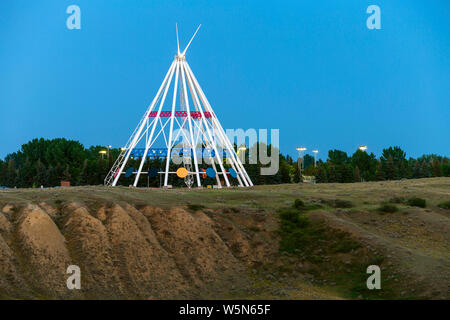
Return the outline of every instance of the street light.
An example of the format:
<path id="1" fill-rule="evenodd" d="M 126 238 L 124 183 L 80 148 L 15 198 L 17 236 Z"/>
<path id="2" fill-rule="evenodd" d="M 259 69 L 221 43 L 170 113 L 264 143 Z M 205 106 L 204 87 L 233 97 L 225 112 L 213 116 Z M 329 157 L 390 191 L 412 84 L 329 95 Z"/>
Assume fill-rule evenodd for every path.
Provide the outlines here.
<path id="1" fill-rule="evenodd" d="M 300 174 L 301 176 L 303 169 L 303 152 L 307 150 L 305 147 L 297 147 L 296 150 L 297 150 L 299 155 L 298 158 L 298 166 Z"/>
<path id="2" fill-rule="evenodd" d="M 98 151 L 100 152 L 98 153 L 102 155 L 102 159 L 104 159 L 104 154 L 108 153 L 107 152 L 106 150 L 100 150 L 102 151 Z"/>
<path id="3" fill-rule="evenodd" d="M 243 151 L 243 155 L 241 157 L 241 162 L 244 163 L 245 163 L 245 151 L 248 149 L 244 146 L 246 145 L 243 145 L 238 148 L 238 153 L 239 155 L 240 151 Z"/>
<path id="4" fill-rule="evenodd" d="M 318 151 L 317 149 L 311 151 L 314 153 L 314 167 L 316 167 L 316 158 Z"/>
<path id="5" fill-rule="evenodd" d="M 359 146 L 359 150 L 364 151 L 368 150 L 367 149 L 367 146 L 365 145 L 361 145 L 363 146 Z"/>
<path id="6" fill-rule="evenodd" d="M 108 151 L 108 160 L 110 156 L 110 150 L 112 147 L 112 145 L 107 145 Z"/>

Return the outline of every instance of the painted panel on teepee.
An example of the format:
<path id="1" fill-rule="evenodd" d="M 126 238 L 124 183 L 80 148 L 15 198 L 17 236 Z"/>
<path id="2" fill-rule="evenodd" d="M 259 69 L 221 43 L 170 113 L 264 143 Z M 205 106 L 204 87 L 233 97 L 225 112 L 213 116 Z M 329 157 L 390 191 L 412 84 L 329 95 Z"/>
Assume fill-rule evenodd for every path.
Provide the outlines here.
<path id="1" fill-rule="evenodd" d="M 237 173 L 236 172 L 233 168 L 229 168 L 228 171 L 231 177 L 235 178 L 237 177 Z"/>
<path id="2" fill-rule="evenodd" d="M 183 168 L 179 168 L 176 172 L 177 176 L 180 178 L 185 178 L 188 174 L 188 173 L 187 169 L 186 169 L 182 167 Z"/>
<path id="3" fill-rule="evenodd" d="M 134 169 L 135 168 L 131 168 L 127 169 L 125 173 L 125 177 L 127 178 L 131 177 L 132 173 L 133 175 Z"/>
<path id="4" fill-rule="evenodd" d="M 207 176 L 211 178 L 215 178 L 216 176 L 216 172 L 215 170 L 211 168 L 207 168 L 206 172 Z"/>

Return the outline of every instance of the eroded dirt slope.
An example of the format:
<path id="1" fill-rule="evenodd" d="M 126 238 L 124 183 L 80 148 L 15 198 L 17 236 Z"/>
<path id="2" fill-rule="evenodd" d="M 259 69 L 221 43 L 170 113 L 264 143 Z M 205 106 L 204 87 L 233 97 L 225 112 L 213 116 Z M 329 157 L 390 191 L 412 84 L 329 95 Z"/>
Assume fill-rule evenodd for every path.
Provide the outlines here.
<path id="1" fill-rule="evenodd" d="M 0 216 L 0 295 L 5 298 L 76 298 L 117 299 L 126 298 L 149 299 L 190 298 L 215 296 L 224 298 L 231 286 L 244 283 L 249 266 L 255 261 L 276 252 L 276 246 L 264 246 L 262 240 L 257 243 L 229 219 L 222 217 L 227 231 L 217 232 L 225 228 L 209 216 L 216 212 L 191 211 L 181 207 L 175 207 L 165 210 L 149 206 L 135 207 L 127 203 L 102 205 L 94 210 L 79 203 L 71 202 L 56 208 L 44 203 L 26 205 L 22 207 L 7 205 L 3 207 Z M 69 265 L 78 265 L 82 271 L 82 291 L 68 290 L 66 286 L 66 270 Z M 260 222 L 271 228 L 275 227 L 266 214 Z"/>

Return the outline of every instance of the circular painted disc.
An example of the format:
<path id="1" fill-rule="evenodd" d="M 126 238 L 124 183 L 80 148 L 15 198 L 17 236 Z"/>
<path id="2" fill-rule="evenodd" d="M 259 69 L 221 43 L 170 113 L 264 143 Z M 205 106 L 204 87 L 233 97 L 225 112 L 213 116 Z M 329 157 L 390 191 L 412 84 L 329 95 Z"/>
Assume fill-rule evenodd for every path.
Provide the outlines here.
<path id="1" fill-rule="evenodd" d="M 237 173 L 236 172 L 233 168 L 229 168 L 229 169 L 228 171 L 231 177 L 235 178 L 237 177 Z"/>
<path id="2" fill-rule="evenodd" d="M 216 177 L 216 172 L 215 170 L 211 168 L 207 168 L 206 172 L 207 176 L 212 178 Z"/>
<path id="3" fill-rule="evenodd" d="M 134 170 L 134 168 L 128 168 L 125 173 L 125 177 L 128 178 L 133 174 Z"/>
<path id="4" fill-rule="evenodd" d="M 150 168 L 148 172 L 148 176 L 151 178 L 153 178 L 157 176 L 158 174 L 158 170 L 155 168 Z"/>
<path id="5" fill-rule="evenodd" d="M 179 168 L 176 172 L 176 173 L 179 178 L 185 178 L 188 174 L 188 173 L 187 169 L 182 167 L 183 168 Z"/>

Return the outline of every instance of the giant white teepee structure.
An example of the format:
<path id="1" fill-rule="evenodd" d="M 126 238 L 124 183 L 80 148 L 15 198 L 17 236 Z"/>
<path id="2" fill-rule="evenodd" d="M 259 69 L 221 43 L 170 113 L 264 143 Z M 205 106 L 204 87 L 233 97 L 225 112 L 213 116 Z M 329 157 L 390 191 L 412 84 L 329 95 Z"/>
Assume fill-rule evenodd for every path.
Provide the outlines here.
<path id="1" fill-rule="evenodd" d="M 180 51 L 177 29 L 177 42 L 178 52 L 167 73 L 155 97 L 114 164 L 105 179 L 105 185 L 116 186 L 122 176 L 130 177 L 134 175 L 134 186 L 137 186 L 142 173 L 153 177 L 160 175 L 164 182 L 164 186 L 168 186 L 168 178 L 170 174 L 174 174 L 183 179 L 188 187 L 194 185 L 201 186 L 203 177 L 208 176 L 216 179 L 217 187 L 237 185 L 243 187 L 253 186 L 251 181 L 232 145 L 185 58 L 185 54 L 198 31 L 199 26 L 184 50 Z M 149 157 L 157 157 L 164 158 L 164 169 L 150 168 L 143 172 L 144 164 Z M 127 164 L 130 158 L 139 159 L 139 168 L 127 168 Z M 178 165 L 178 170 L 170 171 L 174 164 Z M 166 99 L 169 92 L 172 99 Z M 205 171 L 200 165 L 208 167 Z"/>

